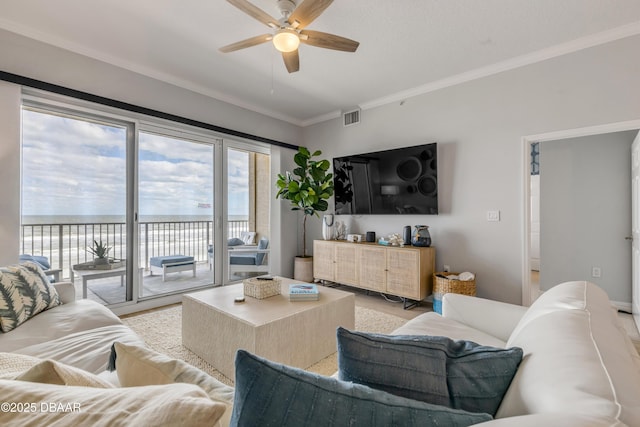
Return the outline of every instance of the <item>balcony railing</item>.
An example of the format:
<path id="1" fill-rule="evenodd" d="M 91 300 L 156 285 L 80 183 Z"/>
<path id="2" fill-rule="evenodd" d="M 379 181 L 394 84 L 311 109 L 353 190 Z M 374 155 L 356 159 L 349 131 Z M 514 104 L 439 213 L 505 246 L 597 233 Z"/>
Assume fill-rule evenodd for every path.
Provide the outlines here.
<path id="1" fill-rule="evenodd" d="M 68 280 L 72 265 L 90 261 L 94 258 L 86 249 L 92 246 L 94 241 L 101 241 L 111 247 L 109 257 L 120 259 L 126 258 L 126 246 L 127 240 L 125 223 L 115 222 L 106 223 L 70 223 L 48 224 L 23 224 L 21 228 L 21 254 L 42 255 L 48 258 L 52 268 L 62 269 L 62 277 Z M 213 242 L 213 223 L 209 221 L 166 221 L 162 222 L 139 222 L 140 261 L 139 266 L 148 269 L 149 257 L 179 254 L 193 257 L 197 262 L 206 262 L 208 258 L 208 245 Z M 249 231 L 249 223 L 245 220 L 228 221 L 228 237 L 239 237 L 242 232 Z"/>

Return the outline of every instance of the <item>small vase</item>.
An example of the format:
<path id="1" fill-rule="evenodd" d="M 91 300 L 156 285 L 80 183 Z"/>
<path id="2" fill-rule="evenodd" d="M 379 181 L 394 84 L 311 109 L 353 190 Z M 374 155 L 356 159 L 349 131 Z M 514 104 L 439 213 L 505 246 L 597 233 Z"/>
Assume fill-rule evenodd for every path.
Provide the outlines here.
<path id="1" fill-rule="evenodd" d="M 105 265 L 109 264 L 109 262 L 108 258 L 97 258 L 93 260 L 94 265 Z"/>
<path id="2" fill-rule="evenodd" d="M 322 232 L 324 240 L 333 240 L 334 236 L 334 215 L 332 214 L 328 214 L 323 216 L 323 225 Z"/>
<path id="3" fill-rule="evenodd" d="M 431 237 L 429 231 L 429 227 L 425 225 L 416 225 L 413 232 L 411 242 L 413 246 L 424 247 L 429 247 L 431 244 Z"/>

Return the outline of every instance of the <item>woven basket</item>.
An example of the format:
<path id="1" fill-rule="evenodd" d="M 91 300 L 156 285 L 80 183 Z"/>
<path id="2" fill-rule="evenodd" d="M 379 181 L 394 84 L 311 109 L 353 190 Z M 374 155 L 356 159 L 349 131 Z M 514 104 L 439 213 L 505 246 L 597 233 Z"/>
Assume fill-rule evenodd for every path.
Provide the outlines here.
<path id="1" fill-rule="evenodd" d="M 439 277 L 440 274 L 445 276 L 452 275 L 457 275 L 460 273 L 450 272 L 436 272 L 433 276 L 433 292 L 442 295 L 449 293 L 464 294 L 462 295 L 475 296 L 476 294 L 476 288 L 475 279 L 467 281 L 463 281 L 452 279 L 448 279 L 444 277 Z"/>
<path id="2" fill-rule="evenodd" d="M 273 280 L 259 280 L 256 278 L 245 279 L 243 282 L 245 296 L 250 296 L 257 299 L 262 299 L 281 294 L 281 280 L 277 277 L 273 277 Z"/>

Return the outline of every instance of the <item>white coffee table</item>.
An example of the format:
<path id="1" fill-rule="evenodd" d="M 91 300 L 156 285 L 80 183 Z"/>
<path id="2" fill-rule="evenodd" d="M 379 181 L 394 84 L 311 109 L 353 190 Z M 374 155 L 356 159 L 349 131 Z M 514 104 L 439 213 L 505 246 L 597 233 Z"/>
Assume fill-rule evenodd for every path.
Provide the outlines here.
<path id="1" fill-rule="evenodd" d="M 182 304 L 182 339 L 183 345 L 205 360 L 230 379 L 235 379 L 235 353 L 241 348 L 273 361 L 305 369 L 332 354 L 336 351 L 336 330 L 338 326 L 353 330 L 355 323 L 355 299 L 353 294 L 335 289 L 319 286 L 320 296 L 319 301 L 289 302 L 288 284 L 301 282 L 282 278 L 282 294 L 260 300 L 247 296 L 244 303 L 235 303 L 234 298 L 244 293 L 242 283 L 183 295 Z"/>
<path id="2" fill-rule="evenodd" d="M 124 280 L 126 273 L 126 267 L 120 267 L 120 268 L 109 270 L 82 270 L 72 269 L 71 274 L 71 282 L 75 283 L 74 277 L 74 273 L 82 278 L 82 287 L 83 299 L 87 299 L 87 282 L 90 280 L 112 277 L 120 277 L 120 286 L 124 286 Z"/>

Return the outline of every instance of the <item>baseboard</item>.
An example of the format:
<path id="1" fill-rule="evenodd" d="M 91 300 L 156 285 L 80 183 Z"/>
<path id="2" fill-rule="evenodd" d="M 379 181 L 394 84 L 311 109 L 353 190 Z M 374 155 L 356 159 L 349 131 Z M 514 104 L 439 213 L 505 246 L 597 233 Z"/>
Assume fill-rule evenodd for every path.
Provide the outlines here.
<path id="1" fill-rule="evenodd" d="M 611 304 L 618 310 L 626 312 L 631 313 L 632 309 L 632 304 L 629 302 L 627 302 L 611 301 Z"/>

